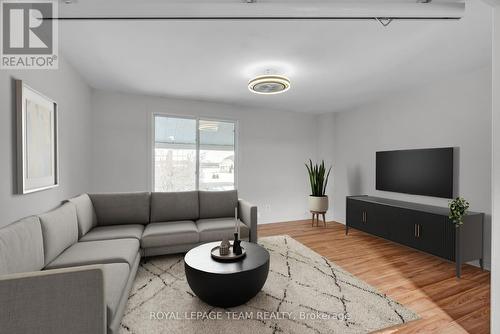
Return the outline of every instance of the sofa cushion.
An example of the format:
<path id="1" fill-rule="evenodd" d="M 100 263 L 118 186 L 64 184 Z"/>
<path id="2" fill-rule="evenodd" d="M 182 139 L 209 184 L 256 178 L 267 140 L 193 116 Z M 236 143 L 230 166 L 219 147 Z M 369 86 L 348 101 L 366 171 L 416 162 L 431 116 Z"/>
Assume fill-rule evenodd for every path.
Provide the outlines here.
<path id="1" fill-rule="evenodd" d="M 67 267 L 79 266 L 93 264 L 122 263 L 127 263 L 131 268 L 139 251 L 139 241 L 136 239 L 116 239 L 114 240 L 107 240 L 80 242 L 76 243 L 61 254 L 53 261 L 46 266 L 45 269 L 53 269 Z"/>
<path id="2" fill-rule="evenodd" d="M 76 208 L 78 227 L 79 237 L 83 236 L 95 226 L 97 225 L 97 220 L 94 208 L 92 202 L 87 194 L 83 194 L 68 200 L 70 202 L 74 204 Z"/>
<path id="3" fill-rule="evenodd" d="M 235 209 L 238 204 L 237 190 L 232 190 L 230 191 L 199 191 L 200 219 L 214 218 L 229 217 L 234 217 L 235 213 Z"/>
<path id="4" fill-rule="evenodd" d="M 235 229 L 235 222 L 234 218 L 216 218 L 212 219 L 201 219 L 196 222 L 197 227 L 199 232 L 200 242 L 218 241 L 226 237 L 230 239 L 234 237 L 233 233 Z M 240 228 L 240 238 L 248 238 L 249 234 L 249 229 L 245 224 L 241 223 Z"/>
<path id="5" fill-rule="evenodd" d="M 104 287 L 106 307 L 107 309 L 107 323 L 109 324 L 114 319 L 121 298 L 126 286 L 130 272 L 129 264 L 123 263 L 103 264 Z"/>
<path id="6" fill-rule="evenodd" d="M 110 225 L 133 224 L 145 224 L 149 223 L 150 207 L 150 193 L 146 192 L 138 192 L 136 193 L 121 193 L 99 194 L 89 194 L 95 209 L 98 225 Z"/>
<path id="7" fill-rule="evenodd" d="M 85 241 L 108 240 L 115 239 L 119 239 L 134 238 L 140 240 L 144 229 L 144 226 L 140 224 L 128 224 L 126 225 L 122 225 L 100 226 L 96 227 L 91 230 L 86 234 L 79 240 L 80 242 Z"/>
<path id="8" fill-rule="evenodd" d="M 43 236 L 44 254 L 44 259 L 46 265 L 53 260 L 66 249 L 78 241 L 78 225 L 75 205 L 69 202 L 68 202 L 54 210 L 39 216 Z"/>
<path id="9" fill-rule="evenodd" d="M 172 221 L 191 220 L 195 220 L 199 218 L 199 208 L 198 191 L 190 191 L 188 192 L 153 192 L 151 195 L 151 222 L 163 222 Z"/>
<path id="10" fill-rule="evenodd" d="M 43 268 L 44 264 L 44 255 L 42 234 L 39 217 L 27 217 L 0 229 L 0 275 L 24 272 L 37 271 Z"/>
<path id="11" fill-rule="evenodd" d="M 158 247 L 183 244 L 197 243 L 199 239 L 198 231 L 196 225 L 193 221 L 176 221 L 174 222 L 152 223 L 146 226 L 142 237 L 141 244 L 142 248 Z"/>

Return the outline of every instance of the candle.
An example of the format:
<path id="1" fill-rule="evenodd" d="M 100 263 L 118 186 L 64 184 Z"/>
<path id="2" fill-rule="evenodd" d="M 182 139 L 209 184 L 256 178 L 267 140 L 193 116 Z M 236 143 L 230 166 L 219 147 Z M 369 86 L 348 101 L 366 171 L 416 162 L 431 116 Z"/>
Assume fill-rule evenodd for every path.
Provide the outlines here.
<path id="1" fill-rule="evenodd" d="M 238 215 L 237 217 L 238 213 L 238 209 L 239 208 L 235 207 L 235 233 L 239 233 L 238 228 L 238 217 L 237 219 Z"/>
<path id="2" fill-rule="evenodd" d="M 241 237 L 240 232 L 240 225 L 241 223 L 238 217 L 238 209 L 239 208 L 235 207 L 235 218 L 237 222 L 237 231 L 239 238 Z"/>

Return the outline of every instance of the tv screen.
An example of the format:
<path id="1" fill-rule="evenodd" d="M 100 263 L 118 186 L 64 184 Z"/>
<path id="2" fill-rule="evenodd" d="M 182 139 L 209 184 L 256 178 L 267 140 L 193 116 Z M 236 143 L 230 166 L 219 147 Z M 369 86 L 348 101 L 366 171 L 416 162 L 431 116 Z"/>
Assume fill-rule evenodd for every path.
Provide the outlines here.
<path id="1" fill-rule="evenodd" d="M 376 189 L 385 191 L 449 198 L 453 198 L 453 148 L 448 148 L 417 149 L 409 150 L 385 151 L 376 153 Z"/>

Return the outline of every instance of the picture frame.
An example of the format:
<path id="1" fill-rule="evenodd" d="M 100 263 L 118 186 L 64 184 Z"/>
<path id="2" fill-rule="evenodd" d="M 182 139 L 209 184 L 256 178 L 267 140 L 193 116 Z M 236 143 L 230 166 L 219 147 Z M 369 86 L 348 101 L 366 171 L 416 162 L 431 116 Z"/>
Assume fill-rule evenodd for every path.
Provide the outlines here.
<path id="1" fill-rule="evenodd" d="M 58 143 L 58 107 L 56 102 L 30 87 L 21 80 L 16 80 L 16 101 L 17 133 L 17 188 L 18 194 L 26 194 L 49 189 L 59 186 L 59 166 Z"/>

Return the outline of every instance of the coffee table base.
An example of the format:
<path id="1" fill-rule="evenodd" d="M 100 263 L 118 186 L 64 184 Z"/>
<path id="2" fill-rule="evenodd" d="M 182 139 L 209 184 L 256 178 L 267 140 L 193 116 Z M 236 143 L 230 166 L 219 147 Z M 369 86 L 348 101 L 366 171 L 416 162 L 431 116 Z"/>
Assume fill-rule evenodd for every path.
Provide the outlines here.
<path id="1" fill-rule="evenodd" d="M 227 274 L 221 274 L 209 273 L 195 269 L 185 264 L 185 272 L 188 283 L 193 292 L 202 300 L 210 305 L 224 308 L 237 306 L 245 303 L 255 296 L 262 288 L 266 281 L 269 269 L 269 261 L 266 264 L 255 269 L 242 272 Z"/>

